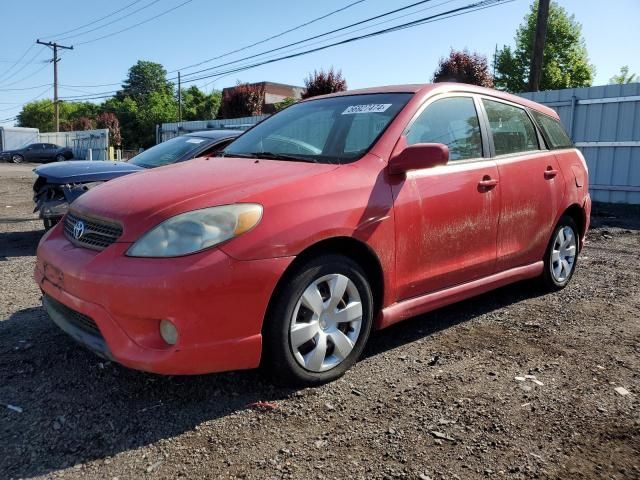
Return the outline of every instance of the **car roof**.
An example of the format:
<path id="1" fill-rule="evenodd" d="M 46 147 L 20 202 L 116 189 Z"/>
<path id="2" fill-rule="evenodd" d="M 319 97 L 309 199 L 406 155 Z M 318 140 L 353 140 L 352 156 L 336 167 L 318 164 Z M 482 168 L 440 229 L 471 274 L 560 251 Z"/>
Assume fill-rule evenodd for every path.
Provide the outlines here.
<path id="1" fill-rule="evenodd" d="M 501 99 L 533 109 L 557 119 L 559 119 L 557 112 L 546 106 L 512 94 L 492 89 L 469 84 L 448 82 L 440 83 L 394 85 L 351 90 L 313 97 L 304 101 L 311 101 L 316 99 L 343 96 L 382 93 L 411 93 L 418 94 L 456 92 L 464 92 L 480 94 L 490 96 Z"/>
<path id="2" fill-rule="evenodd" d="M 243 130 L 225 129 L 213 129 L 211 130 L 207 130 L 192 132 L 185 134 L 185 136 L 202 137 L 206 138 L 217 139 L 233 137 L 236 137 L 245 132 Z"/>

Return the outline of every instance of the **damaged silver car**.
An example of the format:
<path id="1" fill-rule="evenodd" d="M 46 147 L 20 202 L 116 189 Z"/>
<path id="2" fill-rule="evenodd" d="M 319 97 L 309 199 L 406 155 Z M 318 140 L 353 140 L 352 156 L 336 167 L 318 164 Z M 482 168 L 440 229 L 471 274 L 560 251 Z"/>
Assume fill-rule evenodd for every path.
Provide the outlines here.
<path id="1" fill-rule="evenodd" d="M 47 230 L 55 225 L 67 211 L 70 204 L 81 195 L 92 188 L 112 179 L 147 169 L 171 164 L 203 156 L 211 156 L 222 150 L 244 131 L 225 129 L 223 130 L 210 130 L 191 133 L 165 141 L 139 154 L 127 162 L 99 161 L 67 161 L 38 167 L 33 170 L 38 177 L 33 186 L 35 207 L 34 212 L 38 212 Z"/>

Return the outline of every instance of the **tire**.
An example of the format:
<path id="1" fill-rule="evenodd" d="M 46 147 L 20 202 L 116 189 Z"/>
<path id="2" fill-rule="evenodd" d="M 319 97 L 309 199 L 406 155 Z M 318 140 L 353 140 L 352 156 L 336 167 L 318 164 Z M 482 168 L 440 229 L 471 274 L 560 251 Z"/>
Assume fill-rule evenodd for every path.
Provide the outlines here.
<path id="1" fill-rule="evenodd" d="M 66 161 L 66 157 L 62 154 L 57 154 L 55 158 L 55 161 L 58 162 Z"/>
<path id="2" fill-rule="evenodd" d="M 17 164 L 25 162 L 24 161 L 24 157 L 18 154 L 14 154 L 11 159 L 13 163 Z"/>
<path id="3" fill-rule="evenodd" d="M 549 291 L 556 291 L 562 289 L 567 286 L 573 275 L 577 265 L 579 250 L 579 231 L 575 222 L 569 215 L 563 215 L 560 219 L 554 230 L 545 253 L 544 260 L 544 269 L 541 278 L 541 282 L 544 288 Z M 572 238 L 567 237 L 570 232 Z"/>
<path id="4" fill-rule="evenodd" d="M 287 275 L 273 299 L 263 329 L 263 369 L 278 383 L 289 385 L 308 386 L 318 385 L 340 378 L 359 358 L 366 344 L 372 327 L 373 309 L 373 298 L 371 289 L 364 272 L 358 264 L 349 258 L 341 255 L 328 254 L 311 259 L 297 267 Z M 307 307 L 315 304 L 315 309 Z"/>

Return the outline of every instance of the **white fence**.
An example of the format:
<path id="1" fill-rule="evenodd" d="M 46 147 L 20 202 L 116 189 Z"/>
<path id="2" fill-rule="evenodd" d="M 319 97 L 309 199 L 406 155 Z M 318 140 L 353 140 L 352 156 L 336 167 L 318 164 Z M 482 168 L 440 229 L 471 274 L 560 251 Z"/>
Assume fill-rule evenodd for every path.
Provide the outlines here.
<path id="1" fill-rule="evenodd" d="M 591 195 L 594 201 L 634 204 L 640 204 L 640 83 L 621 85 L 612 85 L 584 88 L 556 90 L 521 94 L 521 96 L 546 105 L 557 111 L 565 128 L 578 148 L 583 152 L 589 168 Z"/>
<path id="2" fill-rule="evenodd" d="M 107 160 L 109 147 L 109 129 L 98 129 L 96 130 L 77 131 L 65 132 L 47 132 L 39 134 L 39 142 L 46 143 L 50 143 L 65 147 L 71 148 L 75 159 Z"/>

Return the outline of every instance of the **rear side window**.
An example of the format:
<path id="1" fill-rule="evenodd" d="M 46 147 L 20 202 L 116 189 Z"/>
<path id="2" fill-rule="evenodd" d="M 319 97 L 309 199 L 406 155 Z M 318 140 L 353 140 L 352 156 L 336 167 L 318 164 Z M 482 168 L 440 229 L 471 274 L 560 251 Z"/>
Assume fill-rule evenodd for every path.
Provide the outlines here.
<path id="1" fill-rule="evenodd" d="M 544 135 L 545 139 L 550 145 L 552 149 L 568 148 L 573 147 L 573 143 L 568 136 L 559 121 L 553 118 L 536 111 L 532 111 L 533 116 L 538 123 Z"/>
<path id="2" fill-rule="evenodd" d="M 538 150 L 539 148 L 535 127 L 526 112 L 520 108 L 500 102 L 484 99 L 482 101 L 488 117 L 496 155 L 503 155 Z"/>
<path id="3" fill-rule="evenodd" d="M 420 143 L 441 143 L 449 146 L 450 161 L 471 159 L 482 157 L 482 143 L 478 117 L 472 97 L 451 97 L 435 101 L 428 106 L 424 110 L 405 133 L 408 145 Z"/>

